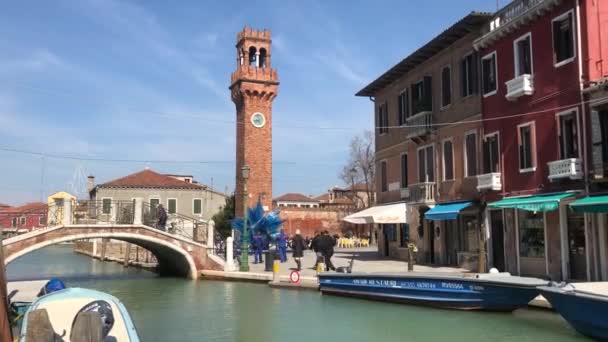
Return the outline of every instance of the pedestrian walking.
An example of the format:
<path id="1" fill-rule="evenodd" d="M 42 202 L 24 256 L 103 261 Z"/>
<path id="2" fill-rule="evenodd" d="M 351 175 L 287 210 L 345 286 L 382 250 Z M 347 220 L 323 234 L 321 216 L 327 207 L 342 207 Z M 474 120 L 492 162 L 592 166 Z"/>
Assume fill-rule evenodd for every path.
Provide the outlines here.
<path id="1" fill-rule="evenodd" d="M 292 243 L 293 253 L 293 257 L 297 265 L 297 271 L 301 271 L 301 258 L 303 257 L 304 251 L 306 248 L 306 244 L 304 239 L 301 235 L 299 229 L 296 229 L 295 235 L 293 238 Z"/>
<path id="2" fill-rule="evenodd" d="M 322 256 L 322 255 L 321 251 L 319 247 L 319 243 L 321 236 L 321 234 L 317 231 L 316 231 L 314 236 L 310 243 L 310 248 L 315 252 L 316 260 L 313 269 L 316 269 L 319 263 Z"/>
<path id="3" fill-rule="evenodd" d="M 262 236 L 258 230 L 253 237 L 252 240 L 252 246 L 254 257 L 254 264 L 261 263 L 263 262 L 262 257 L 262 253 L 264 246 L 264 240 Z"/>
<path id="4" fill-rule="evenodd" d="M 287 261 L 286 251 L 287 249 L 287 237 L 283 229 L 282 228 L 277 237 L 277 248 L 279 255 L 281 263 L 283 263 Z"/>
<path id="5" fill-rule="evenodd" d="M 162 231 L 166 231 L 167 214 L 162 204 L 158 204 L 156 211 L 157 222 L 156 223 L 156 228 Z"/>
<path id="6" fill-rule="evenodd" d="M 335 270 L 335 268 L 331 261 L 331 257 L 333 256 L 334 252 L 334 247 L 336 244 L 336 240 L 330 235 L 328 231 L 324 231 L 321 236 L 319 242 L 321 252 L 325 260 L 326 270 Z"/>

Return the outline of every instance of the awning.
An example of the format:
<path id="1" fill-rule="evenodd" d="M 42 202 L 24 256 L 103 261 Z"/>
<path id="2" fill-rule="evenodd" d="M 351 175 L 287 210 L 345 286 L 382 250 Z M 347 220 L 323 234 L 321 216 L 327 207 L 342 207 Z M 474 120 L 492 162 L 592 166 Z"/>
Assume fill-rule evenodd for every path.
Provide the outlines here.
<path id="1" fill-rule="evenodd" d="M 597 196 L 589 196 L 575 201 L 570 204 L 570 207 L 576 212 L 602 213 L 608 213 L 608 195 L 599 195 Z"/>
<path id="2" fill-rule="evenodd" d="M 395 203 L 397 204 L 381 205 L 372 207 L 345 217 L 341 220 L 356 224 L 368 224 L 372 223 L 381 224 L 387 224 L 406 223 L 406 203 Z"/>
<path id="3" fill-rule="evenodd" d="M 428 220 L 449 220 L 456 219 L 460 211 L 465 208 L 472 204 L 470 202 L 457 202 L 459 203 L 440 204 L 434 205 L 436 206 L 429 210 L 424 214 L 424 218 Z"/>
<path id="4" fill-rule="evenodd" d="M 507 208 L 511 208 L 524 210 L 537 212 L 541 212 L 557 210 L 559 206 L 559 201 L 565 198 L 573 196 L 577 193 L 574 192 L 566 192 L 562 193 L 545 195 L 539 195 L 516 197 L 510 197 L 488 204 L 489 207 L 502 209 Z"/>

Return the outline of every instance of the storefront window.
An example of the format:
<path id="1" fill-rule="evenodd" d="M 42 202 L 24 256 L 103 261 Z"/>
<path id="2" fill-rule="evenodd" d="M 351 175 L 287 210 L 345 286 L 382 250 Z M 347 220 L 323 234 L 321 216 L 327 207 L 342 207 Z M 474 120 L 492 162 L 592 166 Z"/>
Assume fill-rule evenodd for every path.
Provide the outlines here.
<path id="1" fill-rule="evenodd" d="M 529 257 L 544 258 L 545 254 L 544 222 L 543 213 L 536 213 L 528 211 L 524 211 L 520 210 L 518 213 L 520 252 L 520 256 L 525 257 Z"/>

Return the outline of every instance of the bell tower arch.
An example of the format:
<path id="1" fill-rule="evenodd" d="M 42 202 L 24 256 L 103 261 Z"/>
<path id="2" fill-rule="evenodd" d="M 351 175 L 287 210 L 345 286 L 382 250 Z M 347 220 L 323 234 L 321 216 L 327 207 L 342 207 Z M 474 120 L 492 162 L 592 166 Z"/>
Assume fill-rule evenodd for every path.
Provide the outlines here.
<path id="1" fill-rule="evenodd" d="M 231 74 L 231 96 L 236 108 L 236 173 L 235 204 L 236 216 L 242 216 L 244 204 L 250 207 L 260 199 L 266 210 L 270 209 L 272 204 L 272 103 L 277 94 L 279 84 L 277 71 L 271 67 L 271 35 L 269 30 L 255 30 L 246 26 L 237 36 L 236 50 L 237 54 L 236 70 Z M 247 188 L 249 194 L 248 203 L 243 203 L 243 180 L 240 168 L 245 165 L 249 165 L 250 171 Z"/>

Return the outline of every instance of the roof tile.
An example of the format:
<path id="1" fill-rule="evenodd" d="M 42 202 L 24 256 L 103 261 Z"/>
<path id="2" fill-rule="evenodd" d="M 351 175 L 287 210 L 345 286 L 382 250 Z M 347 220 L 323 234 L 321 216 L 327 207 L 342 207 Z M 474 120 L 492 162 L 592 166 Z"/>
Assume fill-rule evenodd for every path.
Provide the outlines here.
<path id="1" fill-rule="evenodd" d="M 104 183 L 98 185 L 97 188 L 154 188 L 187 189 L 200 190 L 205 188 L 204 186 L 197 184 L 185 182 L 165 175 L 163 175 L 149 169 L 145 169 L 136 173 Z"/>

